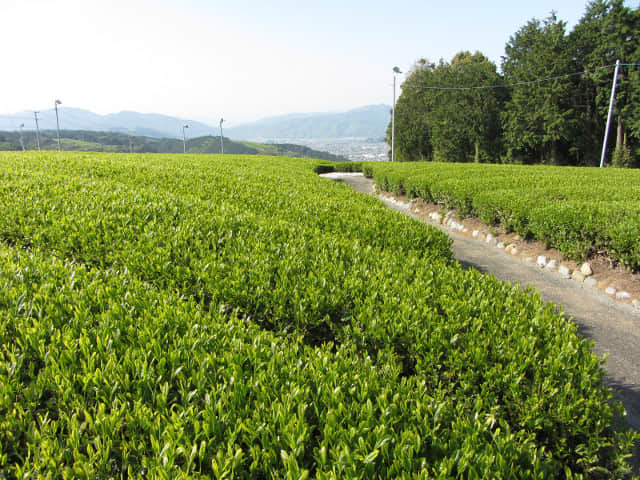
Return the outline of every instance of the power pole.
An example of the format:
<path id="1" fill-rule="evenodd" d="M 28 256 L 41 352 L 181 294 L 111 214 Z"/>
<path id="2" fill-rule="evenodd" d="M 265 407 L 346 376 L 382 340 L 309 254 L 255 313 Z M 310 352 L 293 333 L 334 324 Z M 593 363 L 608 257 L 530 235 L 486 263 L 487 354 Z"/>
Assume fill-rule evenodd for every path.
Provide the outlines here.
<path id="1" fill-rule="evenodd" d="M 620 65 L 620 61 L 618 58 L 615 69 L 613 81 L 609 108 L 607 121 L 604 138 L 602 151 L 600 164 L 600 168 L 603 168 L 605 163 L 606 151 L 609 133 L 612 114 L 614 106 L 617 80 L 619 72 Z"/>
<path id="2" fill-rule="evenodd" d="M 39 152 L 40 150 L 40 136 L 38 119 L 38 115 L 39 111 L 34 111 L 34 114 L 36 126 L 36 134 L 37 148 Z"/>

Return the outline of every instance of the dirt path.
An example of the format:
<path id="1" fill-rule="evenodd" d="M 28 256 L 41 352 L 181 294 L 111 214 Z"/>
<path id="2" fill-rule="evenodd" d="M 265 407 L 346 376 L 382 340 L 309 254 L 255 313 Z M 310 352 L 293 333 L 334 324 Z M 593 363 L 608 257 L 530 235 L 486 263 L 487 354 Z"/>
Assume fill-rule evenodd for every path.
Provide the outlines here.
<path id="1" fill-rule="evenodd" d="M 473 268 L 506 281 L 533 286 L 544 300 L 562 306 L 567 317 L 571 317 L 578 326 L 581 335 L 594 342 L 593 352 L 601 358 L 608 354 L 605 366 L 607 383 L 611 386 L 626 410 L 628 423 L 634 429 L 640 432 L 640 313 L 630 305 L 614 301 L 598 291 L 571 280 L 543 270 L 534 265 L 529 265 L 482 241 L 466 238 L 447 229 L 447 233 L 453 241 L 452 249 L 457 260 L 466 268 Z M 375 194 L 374 182 L 358 173 L 334 174 L 322 175 L 333 180 L 341 181 L 362 193 Z M 391 202 L 381 197 L 389 207 L 413 216 L 406 204 Z M 640 468 L 640 445 L 637 445 L 632 462 L 636 469 Z"/>

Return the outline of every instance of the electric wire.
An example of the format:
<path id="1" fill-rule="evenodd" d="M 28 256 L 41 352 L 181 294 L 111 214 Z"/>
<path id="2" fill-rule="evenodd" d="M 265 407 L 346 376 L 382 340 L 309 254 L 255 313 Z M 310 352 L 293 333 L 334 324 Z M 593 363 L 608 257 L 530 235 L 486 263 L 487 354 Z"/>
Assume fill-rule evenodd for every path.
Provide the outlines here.
<path id="1" fill-rule="evenodd" d="M 599 70 L 614 68 L 615 64 L 611 65 L 607 65 L 585 70 L 583 71 L 549 77 L 533 80 L 521 82 L 517 82 L 508 84 L 478 86 L 458 87 L 429 86 L 409 84 L 402 84 L 402 88 L 410 87 L 415 88 L 433 90 L 479 90 L 488 89 L 507 88 L 546 82 L 574 76 L 578 76 L 595 72 Z M 619 66 L 640 66 L 640 64 L 634 63 L 623 63 Z"/>

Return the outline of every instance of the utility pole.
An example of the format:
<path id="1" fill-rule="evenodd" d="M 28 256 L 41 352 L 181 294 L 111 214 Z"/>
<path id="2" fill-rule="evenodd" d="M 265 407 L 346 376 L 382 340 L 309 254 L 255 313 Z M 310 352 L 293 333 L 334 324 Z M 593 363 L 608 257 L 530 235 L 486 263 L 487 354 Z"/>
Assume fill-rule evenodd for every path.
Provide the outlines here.
<path id="1" fill-rule="evenodd" d="M 23 140 L 23 137 L 22 130 L 24 126 L 24 123 L 21 123 L 19 127 L 19 141 L 23 151 L 27 151 L 26 150 Z"/>
<path id="2" fill-rule="evenodd" d="M 619 72 L 620 65 L 620 61 L 618 58 L 615 69 L 613 81 L 608 114 L 602 151 L 600 164 L 600 168 L 604 168 L 606 154 L 606 150 L 610 128 L 611 119 L 615 101 L 615 96 L 617 80 Z"/>
<path id="3" fill-rule="evenodd" d="M 129 145 L 130 153 L 133 153 L 132 140 L 132 138 L 130 134 L 128 137 L 129 141 Z"/>
<path id="4" fill-rule="evenodd" d="M 57 132 L 57 143 L 58 151 L 61 151 L 60 136 L 59 120 L 58 113 L 58 105 L 61 104 L 61 100 L 56 100 L 54 105 L 56 114 Z"/>
<path id="5" fill-rule="evenodd" d="M 223 146 L 223 133 L 222 124 L 224 120 L 221 117 L 219 125 L 220 127 L 220 135 L 221 151 L 221 155 L 225 154 L 224 153 Z"/>
<path id="6" fill-rule="evenodd" d="M 39 111 L 34 111 L 34 114 L 36 126 L 36 134 L 37 148 L 39 152 L 40 150 L 40 136 L 38 119 L 38 115 Z"/>

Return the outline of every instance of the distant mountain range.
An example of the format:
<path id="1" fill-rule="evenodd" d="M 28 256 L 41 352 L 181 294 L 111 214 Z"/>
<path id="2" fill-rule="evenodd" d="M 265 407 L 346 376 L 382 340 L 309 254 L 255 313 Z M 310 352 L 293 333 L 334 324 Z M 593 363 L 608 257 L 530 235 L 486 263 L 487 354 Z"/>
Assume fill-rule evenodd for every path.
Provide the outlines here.
<path id="1" fill-rule="evenodd" d="M 129 111 L 104 115 L 97 114 L 87 110 L 63 106 L 59 108 L 60 128 L 64 130 L 107 131 L 158 138 L 181 138 L 183 125 L 188 124 L 189 128 L 186 132 L 189 137 L 197 137 L 215 134 L 217 129 L 200 122 L 158 114 L 147 114 Z M 18 129 L 20 124 L 24 124 L 24 130 L 35 130 L 35 120 L 33 111 L 26 111 L 10 115 L 0 115 L 0 131 L 14 131 Z M 38 115 L 39 121 L 39 129 L 44 130 L 56 130 L 56 118 L 54 109 L 40 111 Z"/>
<path id="2" fill-rule="evenodd" d="M 272 117 L 243 125 L 226 129 L 225 134 L 234 139 L 261 141 L 288 139 L 318 139 L 341 138 L 366 138 L 381 139 L 385 136 L 385 132 L 390 119 L 390 106 L 384 105 L 371 105 L 340 113 L 294 114 Z"/>
<path id="3" fill-rule="evenodd" d="M 390 107 L 385 105 L 372 105 L 340 113 L 291 114 L 267 118 L 258 121 L 224 129 L 225 136 L 239 140 L 268 141 L 278 141 L 290 139 L 339 138 L 353 137 L 383 139 L 390 117 Z M 113 114 L 101 115 L 82 109 L 63 106 L 59 110 L 60 128 L 64 130 L 109 131 L 139 136 L 146 136 L 158 138 L 181 138 L 183 125 L 189 125 L 186 135 L 191 138 L 219 134 L 218 126 L 213 127 L 201 122 L 158 114 L 149 114 L 127 111 Z M 35 131 L 35 119 L 32 111 L 24 111 L 14 114 L 0 115 L 0 131 L 17 131 L 22 123 L 25 131 Z M 38 116 L 40 130 L 56 130 L 55 110 L 41 110 Z"/>

